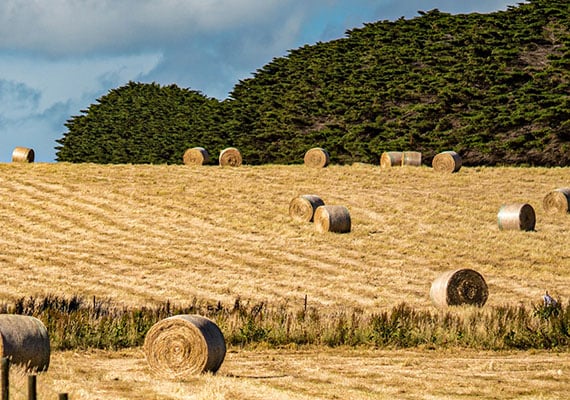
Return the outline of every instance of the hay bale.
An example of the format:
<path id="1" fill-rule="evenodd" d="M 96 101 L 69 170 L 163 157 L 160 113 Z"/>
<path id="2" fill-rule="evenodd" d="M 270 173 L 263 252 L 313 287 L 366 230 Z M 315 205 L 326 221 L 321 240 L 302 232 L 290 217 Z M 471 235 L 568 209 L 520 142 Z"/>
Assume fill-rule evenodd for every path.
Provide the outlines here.
<path id="1" fill-rule="evenodd" d="M 395 166 L 401 166 L 402 164 L 402 160 L 403 154 L 402 152 L 392 151 L 388 151 L 390 152 L 385 152 L 381 154 L 380 161 L 380 166 L 384 168 L 387 168 Z"/>
<path id="2" fill-rule="evenodd" d="M 29 316 L 6 314 L 0 314 L 0 356 L 10 358 L 11 363 L 20 365 L 29 370 L 39 372 L 48 370 L 50 359 L 50 343 L 48 333 L 46 327 L 39 319 Z"/>
<path id="3" fill-rule="evenodd" d="M 544 197 L 543 202 L 543 207 L 545 211 L 552 214 L 557 213 L 563 214 L 570 213 L 570 188 L 560 188 L 550 192 Z"/>
<path id="4" fill-rule="evenodd" d="M 289 215 L 295 220 L 303 222 L 312 222 L 314 215 L 316 209 L 320 206 L 325 205 L 324 201 L 320 197 L 316 195 L 302 195 L 292 199 L 289 205 Z"/>
<path id="5" fill-rule="evenodd" d="M 432 163 L 432 167 L 435 171 L 439 172 L 452 173 L 458 172 L 462 166 L 462 160 L 461 156 L 457 153 L 453 151 L 445 151 L 438 154 L 433 158 Z"/>
<path id="6" fill-rule="evenodd" d="M 432 301 L 436 306 L 441 307 L 459 305 L 471 305 L 482 306 L 486 303 L 488 296 L 488 287 L 482 275 L 476 271 L 469 269 L 458 269 L 445 272 L 432 282 L 430 293 L 430 297 Z"/>
<path id="7" fill-rule="evenodd" d="M 314 168 L 323 168 L 329 165 L 330 159 L 330 155 L 325 149 L 321 148 L 312 148 L 305 153 L 304 160 L 304 164 L 309 167 Z"/>
<path id="8" fill-rule="evenodd" d="M 534 208 L 530 205 L 525 203 L 521 204 L 512 204 L 502 205 L 499 210 L 497 217 L 499 229 L 502 230 L 515 230 L 534 231 L 536 219 Z"/>
<path id="9" fill-rule="evenodd" d="M 183 161 L 185 165 L 202 165 L 206 164 L 210 161 L 208 152 L 202 147 L 193 147 L 195 148 L 190 148 L 186 150 L 183 156 Z"/>
<path id="10" fill-rule="evenodd" d="M 325 205 L 317 207 L 314 216 L 314 221 L 317 232 L 324 232 L 347 233 L 351 231 L 351 220 L 349 211 L 345 206 L 335 205 Z"/>
<path id="11" fill-rule="evenodd" d="M 156 374 L 165 378 L 180 378 L 207 372 L 215 373 L 220 367 L 225 357 L 226 351 L 225 340 L 222 333 L 216 324 L 207 318 L 199 315 L 178 315 L 161 320 L 153 325 L 146 335 L 143 348 L 149 366 Z"/>
<path id="12" fill-rule="evenodd" d="M 421 152 L 411 151 L 405 151 L 402 155 L 402 166 L 417 166 L 417 167 L 421 166 L 422 157 L 422 153 Z"/>
<path id="13" fill-rule="evenodd" d="M 35 154 L 34 150 L 29 148 L 23 147 L 17 147 L 13 150 L 12 157 L 12 162 L 22 162 L 33 163 L 35 158 Z"/>
<path id="14" fill-rule="evenodd" d="M 225 149 L 220 153 L 219 158 L 219 165 L 222 166 L 239 167 L 242 163 L 242 158 L 241 154 L 237 148 L 230 147 Z"/>

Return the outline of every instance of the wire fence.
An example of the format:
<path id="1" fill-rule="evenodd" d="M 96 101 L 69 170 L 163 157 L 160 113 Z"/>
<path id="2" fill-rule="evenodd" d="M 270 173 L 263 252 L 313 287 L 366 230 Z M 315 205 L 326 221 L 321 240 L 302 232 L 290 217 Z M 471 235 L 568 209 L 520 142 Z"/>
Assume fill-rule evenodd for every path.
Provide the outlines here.
<path id="1" fill-rule="evenodd" d="M 33 374 L 27 374 L 27 393 L 24 387 L 26 379 L 18 381 L 19 385 L 10 385 L 10 359 L 7 357 L 2 357 L 0 368 L 0 385 L 1 395 L 0 400 L 10 400 L 10 395 L 11 389 L 13 394 L 17 399 L 21 398 L 31 400 L 37 400 L 37 375 Z M 58 400 L 68 400 L 68 393 L 58 393 Z"/>

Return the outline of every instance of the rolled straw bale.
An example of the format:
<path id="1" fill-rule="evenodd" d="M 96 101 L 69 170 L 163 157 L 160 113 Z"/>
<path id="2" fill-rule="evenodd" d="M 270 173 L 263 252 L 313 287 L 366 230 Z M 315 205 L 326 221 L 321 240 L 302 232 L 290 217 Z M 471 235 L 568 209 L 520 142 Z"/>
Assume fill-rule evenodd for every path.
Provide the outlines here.
<path id="1" fill-rule="evenodd" d="M 317 232 L 324 232 L 347 233 L 351 231 L 351 220 L 349 211 L 345 206 L 337 205 L 325 205 L 317 207 L 314 216 L 314 221 Z"/>
<path id="2" fill-rule="evenodd" d="M 402 152 L 394 151 L 388 151 L 390 152 L 386 152 L 382 153 L 380 160 L 380 166 L 384 168 L 387 168 L 395 166 L 401 166 L 402 164 L 402 160 L 403 154 Z"/>
<path id="3" fill-rule="evenodd" d="M 10 358 L 11 363 L 23 366 L 28 370 L 39 371 L 45 371 L 48 369 L 50 360 L 50 343 L 48 333 L 46 327 L 39 319 L 29 316 L 6 314 L 0 314 L 0 356 Z"/>
<path id="4" fill-rule="evenodd" d="M 497 217 L 499 229 L 502 230 L 519 230 L 530 231 L 534 230 L 536 221 L 535 212 L 531 205 L 525 203 L 521 204 L 517 203 L 513 204 L 502 205 L 499 210 Z"/>
<path id="5" fill-rule="evenodd" d="M 421 166 L 422 157 L 422 153 L 421 152 L 411 151 L 405 151 L 402 155 L 402 166 Z"/>
<path id="6" fill-rule="evenodd" d="M 316 195 L 302 195 L 292 199 L 289 205 L 289 215 L 295 220 L 303 222 L 312 222 L 314 215 L 316 209 L 320 206 L 325 205 L 324 201 L 320 197 Z"/>
<path id="7" fill-rule="evenodd" d="M 551 213 L 559 213 L 563 214 L 570 213 L 570 188 L 560 188 L 550 192 L 544 197 L 543 202 L 543 206 L 546 212 Z"/>
<path id="8" fill-rule="evenodd" d="M 488 296 L 488 287 L 482 275 L 476 271 L 469 269 L 458 269 L 445 272 L 433 281 L 430 290 L 430 297 L 432 301 L 436 306 L 441 307 L 459 305 L 471 305 L 482 306 L 486 303 Z"/>
<path id="9" fill-rule="evenodd" d="M 33 149 L 28 148 L 24 147 L 17 147 L 13 150 L 12 157 L 12 162 L 26 162 L 30 163 L 34 162 L 35 157 L 35 153 Z"/>
<path id="10" fill-rule="evenodd" d="M 323 168 L 328 166 L 330 159 L 330 155 L 325 149 L 321 148 L 312 148 L 305 153 L 304 160 L 304 164 L 309 167 L 314 168 Z"/>
<path id="11" fill-rule="evenodd" d="M 242 163 L 242 158 L 241 154 L 237 148 L 230 147 L 225 149 L 220 153 L 219 160 L 219 165 L 222 166 L 239 167 Z"/>
<path id="12" fill-rule="evenodd" d="M 433 158 L 432 163 L 432 167 L 435 171 L 439 172 L 454 173 L 459 171 L 462 165 L 462 160 L 461 156 L 457 153 L 453 151 L 445 151 L 438 154 Z"/>
<path id="13" fill-rule="evenodd" d="M 186 150 L 183 156 L 183 161 L 185 165 L 203 165 L 209 163 L 209 155 L 207 151 L 202 147 L 193 147 L 195 148 L 190 148 Z"/>
<path id="14" fill-rule="evenodd" d="M 153 325 L 146 335 L 143 347 L 149 367 L 158 375 L 167 378 L 180 378 L 207 372 L 215 373 L 220 367 L 225 357 L 226 351 L 225 340 L 222 333 L 216 324 L 207 318 L 199 315 L 178 315 L 161 320 Z"/>

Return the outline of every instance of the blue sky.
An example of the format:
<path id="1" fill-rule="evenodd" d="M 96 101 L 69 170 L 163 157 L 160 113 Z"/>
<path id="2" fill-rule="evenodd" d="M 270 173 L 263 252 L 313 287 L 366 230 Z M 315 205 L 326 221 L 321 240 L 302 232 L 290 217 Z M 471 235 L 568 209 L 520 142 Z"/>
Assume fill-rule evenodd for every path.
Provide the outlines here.
<path id="1" fill-rule="evenodd" d="M 417 17 L 417 10 L 427 11 L 435 8 L 454 14 L 475 12 L 486 13 L 517 5 L 523 1 L 495 0 L 44 0 L 1 0 L 0 5 L 0 162 L 10 162 L 13 149 L 17 146 L 34 148 L 37 163 L 55 161 L 56 141 L 66 133 L 65 121 L 76 115 L 110 90 L 122 86 L 130 81 L 172 84 L 197 90 L 210 97 L 224 99 L 239 80 L 247 78 L 269 61 L 303 45 L 341 38 L 348 29 L 360 27 L 367 22 Z"/>

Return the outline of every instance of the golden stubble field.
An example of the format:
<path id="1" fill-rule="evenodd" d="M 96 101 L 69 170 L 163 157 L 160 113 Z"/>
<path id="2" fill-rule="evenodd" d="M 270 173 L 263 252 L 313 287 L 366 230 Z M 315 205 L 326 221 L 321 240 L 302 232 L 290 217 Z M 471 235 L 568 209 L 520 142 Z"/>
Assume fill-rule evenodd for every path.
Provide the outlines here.
<path id="1" fill-rule="evenodd" d="M 405 302 L 419 309 L 433 308 L 428 295 L 431 282 L 442 272 L 457 268 L 473 268 L 485 276 L 490 292 L 487 306 L 537 303 L 546 289 L 566 304 L 570 279 L 570 215 L 546 215 L 541 200 L 551 190 L 570 185 L 570 168 L 464 168 L 452 175 L 438 173 L 427 167 L 382 168 L 363 164 L 313 169 L 300 165 L 227 168 L 155 165 L 33 164 L 0 164 L 0 266 L 3 272 L 0 294 L 5 302 L 22 296 L 63 295 L 100 296 L 128 306 L 150 305 L 164 302 L 189 303 L 194 298 L 231 304 L 237 299 L 301 307 L 306 295 L 309 306 L 330 311 L 358 308 L 373 313 Z M 190 385 L 152 380 L 139 350 L 117 353 L 53 353 L 50 371 L 42 378 L 51 384 L 72 388 L 72 398 L 116 398 L 124 391 L 124 398 L 281 398 L 286 399 L 327 398 L 556 398 L 570 388 L 570 362 L 568 354 L 538 353 L 481 354 L 432 351 L 403 352 L 340 349 L 231 351 L 218 376 L 199 377 Z M 317 194 L 329 205 L 344 205 L 349 209 L 353 228 L 350 234 L 317 233 L 313 225 L 293 222 L 288 214 L 289 201 L 300 194 Z M 503 203 L 531 203 L 537 215 L 536 232 L 499 231 L 496 214 Z M 121 389 L 104 396 L 105 387 Z M 101 369 L 110 380 L 101 382 Z M 85 389 L 76 390 L 77 380 Z M 132 376 L 125 375 L 132 364 Z M 69 371 L 84 371 L 76 376 Z"/>

